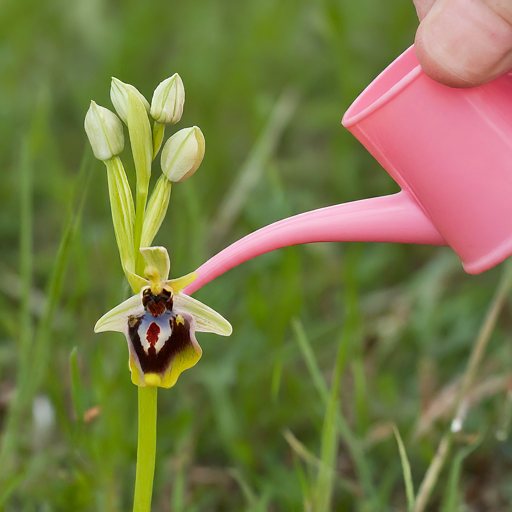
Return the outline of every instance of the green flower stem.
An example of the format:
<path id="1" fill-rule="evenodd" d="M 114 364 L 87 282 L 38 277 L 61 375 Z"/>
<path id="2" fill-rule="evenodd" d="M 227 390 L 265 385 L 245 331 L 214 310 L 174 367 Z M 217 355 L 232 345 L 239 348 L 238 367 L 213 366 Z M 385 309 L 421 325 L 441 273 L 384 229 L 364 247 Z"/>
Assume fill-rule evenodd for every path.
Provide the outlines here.
<path id="1" fill-rule="evenodd" d="M 150 512 L 151 508 L 151 503 L 155 465 L 156 443 L 157 398 L 157 387 L 138 387 L 138 405 L 139 409 L 138 426 L 138 442 L 136 476 L 133 512 Z"/>
<path id="2" fill-rule="evenodd" d="M 139 191 L 137 188 L 136 199 L 136 210 L 134 234 L 135 262 L 135 273 L 141 276 L 144 276 L 144 270 L 145 264 L 139 249 L 140 249 L 140 245 L 144 220 L 144 217 L 148 192 L 147 188 L 143 191 Z M 138 293 L 138 290 L 134 291 Z"/>

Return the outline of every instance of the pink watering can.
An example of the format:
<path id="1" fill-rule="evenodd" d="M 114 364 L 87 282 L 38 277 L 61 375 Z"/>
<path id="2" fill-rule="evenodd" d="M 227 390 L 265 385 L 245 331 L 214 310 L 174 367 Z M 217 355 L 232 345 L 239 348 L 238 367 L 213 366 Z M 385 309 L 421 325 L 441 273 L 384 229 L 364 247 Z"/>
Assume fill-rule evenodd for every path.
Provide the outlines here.
<path id="1" fill-rule="evenodd" d="M 290 217 L 265 227 L 232 244 L 197 269 L 198 278 L 184 291 L 190 294 L 221 274 L 247 260 L 276 249 L 297 244 L 332 241 L 351 241 L 408 243 L 450 246 L 461 259 L 465 270 L 471 274 L 478 274 L 493 267 L 512 254 L 512 72 L 484 85 L 470 89 L 454 89 L 438 84 L 426 76 L 419 65 L 412 45 L 372 82 L 354 102 L 343 117 L 342 124 L 349 129 L 403 189 L 396 194 L 332 206 Z"/>

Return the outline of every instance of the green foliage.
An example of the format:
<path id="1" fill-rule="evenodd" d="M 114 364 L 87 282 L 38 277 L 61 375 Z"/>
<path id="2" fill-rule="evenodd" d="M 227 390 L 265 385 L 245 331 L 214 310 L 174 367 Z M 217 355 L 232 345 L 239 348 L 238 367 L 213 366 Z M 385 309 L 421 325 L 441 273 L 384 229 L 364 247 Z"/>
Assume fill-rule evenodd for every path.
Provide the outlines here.
<path id="1" fill-rule="evenodd" d="M 406 450 L 402 439 L 398 430 L 394 424 L 393 426 L 393 431 L 398 445 L 401 461 L 406 492 L 407 500 L 407 510 L 410 512 L 414 511 L 415 498 L 413 481 L 412 480 L 410 464 L 408 459 Z"/>
<path id="2" fill-rule="evenodd" d="M 173 201 L 154 243 L 167 246 L 172 260 L 171 277 L 187 274 L 227 244 L 272 221 L 313 208 L 397 191 L 397 186 L 339 122 L 345 109 L 376 75 L 413 41 L 417 20 L 410 0 L 301 0 L 230 2 L 35 0 L 7 0 L 2 3 L 0 72 L 0 205 L 0 458 L 8 463 L 0 465 L 0 507 L 6 511 L 31 510 L 116 512 L 130 509 L 135 475 L 137 393 L 128 376 L 126 343 L 121 333 L 92 334 L 95 321 L 130 294 L 119 263 L 109 209 L 107 174 L 102 163 L 93 160 L 82 124 L 91 98 L 110 108 L 107 85 L 112 75 L 135 85 L 147 98 L 160 81 L 178 71 L 187 90 L 182 126 L 200 125 L 206 140 L 205 159 L 194 177 L 173 189 Z M 235 329 L 230 339 L 198 334 L 205 355 L 195 368 L 185 373 L 173 390 L 159 392 L 158 445 L 153 510 L 226 511 L 350 510 L 360 512 L 407 510 L 401 460 L 390 423 L 402 433 L 413 481 L 419 486 L 450 422 L 473 344 L 500 279 L 499 267 L 479 276 L 468 276 L 450 249 L 386 244 L 317 244 L 280 250 L 243 264 L 200 290 L 196 296 L 228 318 Z M 463 432 L 453 436 L 453 444 L 429 502 L 432 510 L 462 508 L 502 510 L 510 500 L 509 384 L 512 358 L 510 305 L 507 298 L 473 381 Z M 135 186 L 135 168 L 123 152 L 129 182 Z M 331 507 L 319 498 L 318 489 L 327 490 Z"/>

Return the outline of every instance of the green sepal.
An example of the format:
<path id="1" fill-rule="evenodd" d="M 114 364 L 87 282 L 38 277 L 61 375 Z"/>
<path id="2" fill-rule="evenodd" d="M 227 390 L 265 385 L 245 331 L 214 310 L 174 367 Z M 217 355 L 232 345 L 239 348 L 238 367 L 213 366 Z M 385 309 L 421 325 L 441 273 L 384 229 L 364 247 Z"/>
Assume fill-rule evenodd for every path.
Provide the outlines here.
<path id="1" fill-rule="evenodd" d="M 134 245 L 133 235 L 135 214 L 132 194 L 123 165 L 119 157 L 116 156 L 106 161 L 108 184 L 112 218 L 121 261 L 123 269 L 133 272 L 135 268 Z"/>
<path id="2" fill-rule="evenodd" d="M 153 160 L 155 159 L 161 147 L 163 141 L 165 129 L 165 124 L 160 123 L 157 121 L 155 121 L 153 127 Z"/>
<path id="3" fill-rule="evenodd" d="M 167 281 L 170 270 L 170 259 L 166 248 L 156 246 L 158 247 L 141 247 L 140 252 L 146 263 L 150 267 L 154 267 L 158 270 L 160 277 L 163 282 Z"/>
<path id="4" fill-rule="evenodd" d="M 153 151 L 151 129 L 146 109 L 143 103 L 132 91 L 128 90 L 128 101 L 127 116 L 129 133 L 132 151 L 136 170 L 137 180 L 137 191 L 142 194 L 146 194 L 148 189 L 151 172 L 151 167 Z"/>
<path id="5" fill-rule="evenodd" d="M 168 209 L 171 193 L 172 183 L 162 174 L 155 185 L 146 209 L 142 231 L 140 247 L 149 247 L 157 234 L 166 215 Z"/>
<path id="6" fill-rule="evenodd" d="M 128 282 L 134 293 L 138 293 L 142 287 L 147 286 L 149 285 L 149 281 L 128 270 L 125 270 L 125 274 L 127 278 Z"/>

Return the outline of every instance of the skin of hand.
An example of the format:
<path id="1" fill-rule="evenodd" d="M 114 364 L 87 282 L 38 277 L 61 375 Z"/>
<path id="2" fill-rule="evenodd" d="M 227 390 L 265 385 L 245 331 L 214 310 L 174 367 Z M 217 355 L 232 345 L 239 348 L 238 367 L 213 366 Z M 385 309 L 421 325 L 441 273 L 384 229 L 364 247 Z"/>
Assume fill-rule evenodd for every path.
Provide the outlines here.
<path id="1" fill-rule="evenodd" d="M 512 0 L 414 0 L 415 5 L 420 21 L 415 40 L 416 55 L 425 73 L 433 79 L 448 86 L 465 88 L 481 85 L 494 79 L 512 69 Z"/>

